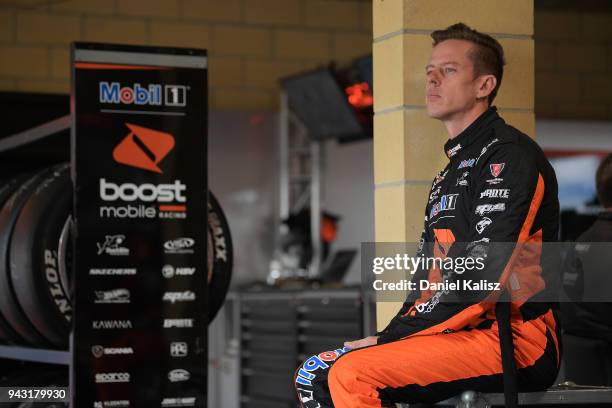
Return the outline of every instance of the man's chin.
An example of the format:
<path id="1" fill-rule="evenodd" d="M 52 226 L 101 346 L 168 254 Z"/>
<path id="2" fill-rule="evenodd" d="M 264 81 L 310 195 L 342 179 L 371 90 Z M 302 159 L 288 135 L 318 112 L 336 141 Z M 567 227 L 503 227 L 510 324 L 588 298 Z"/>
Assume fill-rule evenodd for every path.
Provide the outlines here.
<path id="1" fill-rule="evenodd" d="M 428 116 L 434 119 L 442 120 L 446 116 L 446 112 L 439 110 L 427 107 L 426 111 L 427 111 Z"/>

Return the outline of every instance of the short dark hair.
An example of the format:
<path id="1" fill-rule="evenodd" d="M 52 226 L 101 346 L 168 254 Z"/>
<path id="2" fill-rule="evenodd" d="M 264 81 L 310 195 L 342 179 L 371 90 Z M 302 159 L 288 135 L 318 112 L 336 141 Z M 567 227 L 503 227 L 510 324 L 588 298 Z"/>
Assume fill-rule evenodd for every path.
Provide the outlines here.
<path id="1" fill-rule="evenodd" d="M 503 48 L 499 42 L 491 36 L 477 31 L 462 23 L 458 23 L 448 27 L 443 30 L 436 30 L 431 35 L 434 41 L 433 47 L 446 40 L 453 39 L 470 41 L 476 45 L 468 54 L 473 64 L 476 77 L 485 74 L 493 74 L 497 80 L 497 85 L 488 97 L 489 106 L 491 105 L 501 85 L 503 74 L 503 67 L 505 64 Z"/>
<path id="2" fill-rule="evenodd" d="M 596 174 L 596 187 L 598 196 L 600 202 L 603 207 L 608 208 L 612 207 L 612 154 L 610 154 L 603 159 L 598 168 Z"/>

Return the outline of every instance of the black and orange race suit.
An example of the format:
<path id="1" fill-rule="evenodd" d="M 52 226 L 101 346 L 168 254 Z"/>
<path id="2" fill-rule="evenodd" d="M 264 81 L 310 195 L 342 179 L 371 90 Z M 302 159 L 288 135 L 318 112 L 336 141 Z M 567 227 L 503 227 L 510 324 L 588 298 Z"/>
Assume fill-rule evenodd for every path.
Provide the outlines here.
<path id="1" fill-rule="evenodd" d="M 470 280 L 498 283 L 510 296 L 510 323 L 517 373 L 518 390 L 523 391 L 545 389 L 553 383 L 557 375 L 560 357 L 560 332 L 555 314 L 559 304 L 551 299 L 559 284 L 559 269 L 543 267 L 542 243 L 556 241 L 558 236 L 559 208 L 555 173 L 539 146 L 530 138 L 505 122 L 492 106 L 460 134 L 444 144 L 449 163 L 434 177 L 427 203 L 422 241 L 421 253 L 433 251 L 446 257 L 485 255 L 484 268 L 466 273 L 442 273 L 436 268 L 418 270 L 413 279 L 434 282 Z M 429 403 L 445 399 L 469 389 L 482 392 L 502 392 L 503 387 L 498 324 L 494 308 L 500 291 L 491 291 L 491 284 L 481 290 L 471 290 L 467 298 L 459 299 L 461 293 L 445 291 L 411 291 L 401 309 L 379 336 L 377 345 L 352 351 L 341 348 L 316 355 L 305 361 L 296 371 L 295 384 L 300 403 L 307 408 L 324 407 L 353 408 L 386 406 L 392 402 Z M 511 243 L 511 251 L 493 250 L 494 243 Z"/>

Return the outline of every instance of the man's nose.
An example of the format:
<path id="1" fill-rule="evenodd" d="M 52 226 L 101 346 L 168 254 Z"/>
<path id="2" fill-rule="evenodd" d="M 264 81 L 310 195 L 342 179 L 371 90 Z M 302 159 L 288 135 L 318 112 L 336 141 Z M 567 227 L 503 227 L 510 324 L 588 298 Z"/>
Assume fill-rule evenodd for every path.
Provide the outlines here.
<path id="1" fill-rule="evenodd" d="M 439 85 L 440 82 L 437 73 L 436 74 L 435 71 L 427 75 L 427 84 L 430 84 L 435 86 Z"/>

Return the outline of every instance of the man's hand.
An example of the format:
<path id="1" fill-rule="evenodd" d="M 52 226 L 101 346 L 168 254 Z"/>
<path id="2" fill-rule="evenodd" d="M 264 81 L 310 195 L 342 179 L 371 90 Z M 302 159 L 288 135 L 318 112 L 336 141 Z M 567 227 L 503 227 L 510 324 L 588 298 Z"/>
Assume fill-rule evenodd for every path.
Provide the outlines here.
<path id="1" fill-rule="evenodd" d="M 368 337 L 361 339 L 353 341 L 349 341 L 344 343 L 344 346 L 349 348 L 352 350 L 361 348 L 373 345 L 376 345 L 378 340 L 378 336 L 368 336 Z"/>

